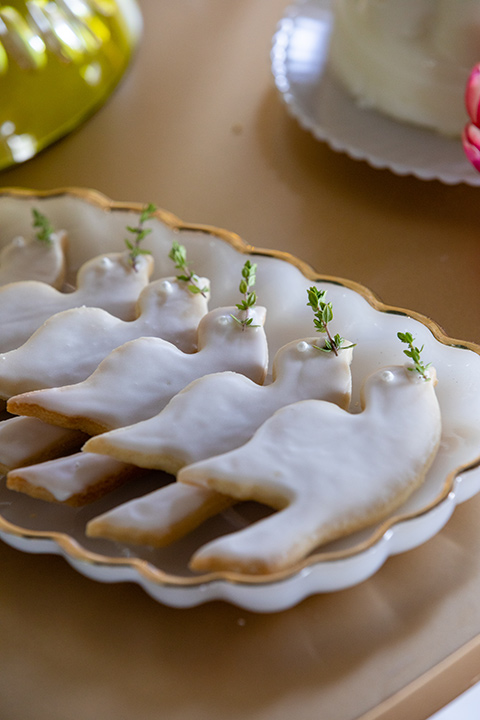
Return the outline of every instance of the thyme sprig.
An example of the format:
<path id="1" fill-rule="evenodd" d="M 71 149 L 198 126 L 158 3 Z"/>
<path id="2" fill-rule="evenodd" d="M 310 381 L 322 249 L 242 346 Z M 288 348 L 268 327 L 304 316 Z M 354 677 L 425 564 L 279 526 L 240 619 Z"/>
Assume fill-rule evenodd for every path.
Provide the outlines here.
<path id="1" fill-rule="evenodd" d="M 319 290 L 315 285 L 307 289 L 308 301 L 307 306 L 311 306 L 314 313 L 314 325 L 317 331 L 326 335 L 326 338 L 323 347 L 315 345 L 319 350 L 326 352 L 333 352 L 338 356 L 339 349 L 347 349 L 355 346 L 354 343 L 344 347 L 344 338 L 337 333 L 333 337 L 330 331 L 328 325 L 333 319 L 333 310 L 332 303 L 324 300 L 326 294 L 326 290 Z"/>
<path id="2" fill-rule="evenodd" d="M 256 293 L 252 289 L 256 281 L 256 274 L 257 264 L 247 260 L 242 269 L 239 290 L 243 297 L 242 301 L 236 304 L 236 308 L 244 315 L 241 318 L 233 314 L 230 316 L 244 329 L 247 327 L 258 327 L 258 325 L 253 325 L 253 318 L 250 314 L 250 310 L 256 305 L 257 299 Z"/>
<path id="3" fill-rule="evenodd" d="M 178 280 L 189 283 L 188 288 L 193 294 L 200 294 L 206 298 L 208 293 L 208 286 L 201 287 L 199 284 L 200 279 L 195 273 L 189 270 L 187 262 L 186 248 L 174 240 L 168 257 L 173 261 L 176 269 L 180 270 L 182 274 L 176 276 Z"/>
<path id="4" fill-rule="evenodd" d="M 423 344 L 421 348 L 419 348 L 414 345 L 415 338 L 408 332 L 402 333 L 398 331 L 397 336 L 400 341 L 408 345 L 408 348 L 403 351 L 406 356 L 411 359 L 413 363 L 413 367 L 408 367 L 408 370 L 416 372 L 426 381 L 431 380 L 427 372 L 432 363 L 424 364 L 421 358 L 421 354 L 424 348 Z"/>
<path id="5" fill-rule="evenodd" d="M 137 258 L 141 255 L 148 255 L 152 252 L 139 246 L 147 235 L 152 232 L 150 228 L 145 228 L 144 224 L 152 217 L 156 210 L 156 206 L 150 203 L 141 212 L 137 226 L 127 226 L 127 230 L 133 234 L 133 240 L 126 238 L 124 243 L 129 251 L 128 259 L 131 266 L 136 272 L 137 269 Z"/>
<path id="6" fill-rule="evenodd" d="M 35 236 L 38 241 L 43 244 L 48 245 L 52 245 L 52 239 L 51 237 L 54 232 L 54 228 L 53 227 L 46 216 L 36 209 L 34 208 L 32 209 L 33 221 L 33 227 L 39 229 Z"/>

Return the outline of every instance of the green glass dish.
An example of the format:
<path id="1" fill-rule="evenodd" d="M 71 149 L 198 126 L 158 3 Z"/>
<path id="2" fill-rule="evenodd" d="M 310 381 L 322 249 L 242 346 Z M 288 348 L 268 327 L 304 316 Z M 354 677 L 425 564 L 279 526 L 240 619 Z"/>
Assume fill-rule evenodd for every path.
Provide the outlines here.
<path id="1" fill-rule="evenodd" d="M 124 74 L 140 36 L 142 25 L 140 10 L 134 0 L 11 0 L 9 5 L 0 5 L 0 169 L 25 161 L 75 128 L 103 104 Z"/>

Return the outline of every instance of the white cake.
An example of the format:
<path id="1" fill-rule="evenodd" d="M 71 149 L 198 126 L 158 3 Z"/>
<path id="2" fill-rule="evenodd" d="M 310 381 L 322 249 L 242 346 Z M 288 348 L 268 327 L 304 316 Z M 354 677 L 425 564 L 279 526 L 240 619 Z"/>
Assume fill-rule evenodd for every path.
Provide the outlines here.
<path id="1" fill-rule="evenodd" d="M 334 0 L 335 19 L 331 43 L 331 66 L 337 77 L 362 106 L 378 110 L 398 120 L 426 127 L 448 135 L 460 135 L 467 118 L 464 103 L 465 84 L 472 67 L 480 61 L 480 0 Z"/>

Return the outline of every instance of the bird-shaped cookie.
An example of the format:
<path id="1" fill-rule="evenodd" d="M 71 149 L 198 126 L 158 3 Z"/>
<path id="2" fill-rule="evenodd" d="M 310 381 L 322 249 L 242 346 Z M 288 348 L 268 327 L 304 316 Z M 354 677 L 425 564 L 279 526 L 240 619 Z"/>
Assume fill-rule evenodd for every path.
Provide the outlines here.
<path id="1" fill-rule="evenodd" d="M 288 343 L 277 352 L 273 362 L 273 381 L 266 385 L 260 385 L 242 374 L 229 371 L 205 375 L 194 381 L 173 397 L 160 413 L 146 420 L 95 436 L 86 443 L 84 450 L 108 455 L 147 468 L 160 469 L 175 475 L 184 465 L 225 452 L 245 443 L 265 420 L 281 407 L 303 399 L 323 399 L 347 408 L 350 402 L 352 345 L 338 354 L 323 352 L 317 343 L 318 337 Z"/>
<path id="2" fill-rule="evenodd" d="M 83 451 L 98 452 L 142 467 L 160 469 L 174 474 L 184 465 L 231 450 L 247 442 L 258 427 L 278 409 L 293 402 L 309 398 L 324 399 L 346 409 L 350 403 L 352 346 L 346 342 L 347 347 L 336 354 L 324 351 L 318 337 L 290 342 L 278 351 L 273 362 L 273 380 L 269 385 L 259 386 L 244 376 L 231 372 L 211 374 L 194 381 L 172 399 L 161 413 L 151 419 L 90 438 Z M 115 508 L 90 522 L 86 530 L 89 535 L 162 546 L 176 539 L 235 501 L 212 490 L 174 483 Z"/>
<path id="3" fill-rule="evenodd" d="M 84 306 L 101 308 L 124 320 L 132 320 L 135 316 L 135 304 L 142 289 L 148 284 L 153 268 L 153 259 L 149 256 L 141 256 L 136 270 L 132 269 L 127 252 L 101 255 L 86 262 L 78 271 L 75 290 L 71 292 L 62 292 L 43 282 L 32 280 L 28 280 L 11 283 L 0 288 L 0 326 L 2 330 L 0 338 L 0 352 L 7 352 L 20 346 L 52 315 L 65 310 Z"/>
<path id="4" fill-rule="evenodd" d="M 39 232 L 30 237 L 18 236 L 0 250 L 0 286 L 14 282 L 30 280 L 42 282 L 60 290 L 64 284 L 66 272 L 66 254 L 68 242 L 67 233 L 63 230 L 55 232 L 43 215 L 34 209 L 33 214 L 35 227 L 42 226 Z"/>
<path id="5" fill-rule="evenodd" d="M 270 573 L 289 567 L 320 545 L 368 526 L 384 518 L 401 504 L 422 482 L 437 452 L 441 433 L 440 411 L 435 392 L 436 373 L 432 367 L 428 380 L 402 366 L 392 366 L 376 372 L 366 380 L 362 393 L 362 413 L 352 414 L 331 403 L 315 400 L 302 401 L 281 409 L 262 425 L 250 441 L 238 449 L 185 467 L 178 474 L 178 481 L 221 492 L 241 500 L 255 500 L 275 508 L 278 512 L 244 529 L 212 541 L 198 550 L 190 564 L 194 570 L 229 570 L 255 574 Z"/>
<path id="6" fill-rule="evenodd" d="M 125 321 L 98 307 L 83 307 L 75 308 L 53 315 L 20 347 L 9 352 L 0 354 L 0 397 L 6 399 L 22 392 L 79 382 L 87 378 L 111 351 L 130 340 L 145 336 L 161 337 L 173 343 L 186 352 L 193 352 L 196 348 L 197 325 L 208 310 L 208 292 L 193 294 L 186 283 L 173 277 L 155 281 L 143 289 L 137 303 L 137 316 L 135 320 Z M 207 281 L 202 279 L 206 287 Z"/>

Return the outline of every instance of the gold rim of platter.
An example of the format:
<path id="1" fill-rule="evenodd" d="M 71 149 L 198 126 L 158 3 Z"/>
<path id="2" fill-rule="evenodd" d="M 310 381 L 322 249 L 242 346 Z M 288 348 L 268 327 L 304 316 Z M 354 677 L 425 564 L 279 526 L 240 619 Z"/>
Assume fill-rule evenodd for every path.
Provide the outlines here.
<path id="1" fill-rule="evenodd" d="M 98 567 L 125 567 L 134 569 L 148 582 L 169 587 L 198 587 L 220 582 L 248 586 L 264 586 L 291 579 L 320 563 L 331 563 L 355 557 L 373 548 L 395 525 L 420 518 L 441 505 L 454 490 L 457 477 L 461 474 L 480 466 L 480 454 L 476 459 L 460 466 L 448 474 L 437 497 L 419 510 L 413 512 L 394 514 L 379 525 L 367 539 L 350 548 L 328 551 L 317 551 L 286 569 L 263 576 L 242 574 L 228 571 L 212 572 L 190 577 L 172 575 L 139 558 L 117 558 L 90 551 L 82 547 L 78 541 L 63 532 L 27 530 L 6 520 L 0 515 L 0 532 L 28 541 L 37 540 L 52 541 L 72 560 Z M 246 242 L 236 233 L 218 227 L 202 224 L 186 223 L 167 210 L 157 209 L 153 215 L 171 230 L 206 233 L 225 241 L 240 253 L 255 256 L 267 256 L 285 261 L 296 267 L 310 281 L 332 283 L 350 289 L 362 296 L 376 311 L 408 317 L 423 324 L 440 344 L 472 351 L 480 356 L 480 345 L 448 337 L 436 322 L 420 313 L 385 304 L 368 288 L 354 281 L 333 276 L 319 274 L 308 264 L 288 252 L 254 247 Z M 0 189 L 0 198 L 6 197 L 30 199 L 45 199 L 65 196 L 85 201 L 107 212 L 140 212 L 145 208 L 145 203 L 115 201 L 98 191 L 86 188 L 68 187 L 50 190 L 38 190 L 10 187 Z"/>

